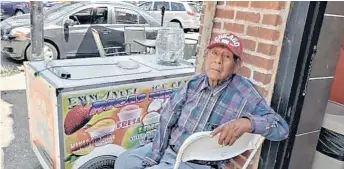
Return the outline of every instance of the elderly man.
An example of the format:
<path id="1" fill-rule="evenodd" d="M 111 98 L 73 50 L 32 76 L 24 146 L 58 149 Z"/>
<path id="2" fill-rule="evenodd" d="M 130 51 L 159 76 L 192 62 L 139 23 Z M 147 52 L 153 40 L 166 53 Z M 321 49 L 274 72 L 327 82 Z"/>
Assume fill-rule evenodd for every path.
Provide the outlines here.
<path id="1" fill-rule="evenodd" d="M 283 119 L 268 106 L 265 100 L 257 91 L 251 82 L 244 78 L 236 74 L 241 65 L 243 50 L 241 40 L 233 34 L 221 34 L 207 47 L 205 54 L 205 67 L 206 73 L 198 75 L 192 78 L 185 87 L 174 94 L 161 112 L 160 125 L 153 142 L 137 149 L 127 151 L 118 157 L 115 166 L 116 169 L 142 169 L 148 167 L 155 169 L 172 169 L 175 162 L 177 152 L 187 137 L 196 132 L 205 131 L 212 131 L 213 136 L 220 133 L 218 143 L 222 145 L 232 145 L 244 132 L 249 132 L 259 134 L 273 141 L 279 141 L 287 138 L 289 132 L 288 125 Z M 180 169 L 206 169 L 211 167 L 198 162 L 181 163 Z"/>

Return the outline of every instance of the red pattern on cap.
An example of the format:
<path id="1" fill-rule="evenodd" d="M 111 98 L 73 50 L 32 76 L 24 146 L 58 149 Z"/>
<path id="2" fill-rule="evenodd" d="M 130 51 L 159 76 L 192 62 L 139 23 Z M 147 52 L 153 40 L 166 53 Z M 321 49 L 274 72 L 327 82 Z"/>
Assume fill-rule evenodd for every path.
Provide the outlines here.
<path id="1" fill-rule="evenodd" d="M 243 48 L 242 43 L 240 38 L 235 35 L 231 33 L 226 33 L 228 34 L 221 34 L 215 37 L 214 39 L 207 48 L 210 49 L 217 46 L 224 46 L 228 48 L 232 51 L 232 53 L 239 57 L 241 59 L 242 59 L 243 53 Z"/>

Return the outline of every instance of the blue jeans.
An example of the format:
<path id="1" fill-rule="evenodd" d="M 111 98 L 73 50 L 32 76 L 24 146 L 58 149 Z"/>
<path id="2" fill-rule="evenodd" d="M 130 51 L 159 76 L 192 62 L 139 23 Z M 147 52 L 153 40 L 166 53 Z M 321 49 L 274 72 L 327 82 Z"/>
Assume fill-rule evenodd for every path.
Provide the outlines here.
<path id="1" fill-rule="evenodd" d="M 144 169 L 142 165 L 142 161 L 143 161 L 147 153 L 152 150 L 152 143 L 151 143 L 144 146 L 137 148 L 138 149 L 129 150 L 121 154 L 117 159 L 115 165 L 115 169 Z M 176 154 L 171 148 L 167 148 L 159 164 L 151 167 L 151 169 L 173 169 L 174 165 L 176 161 Z M 185 162 L 187 163 L 181 163 L 179 169 L 211 169 L 211 167 L 202 165 L 199 165 L 191 163 Z"/>

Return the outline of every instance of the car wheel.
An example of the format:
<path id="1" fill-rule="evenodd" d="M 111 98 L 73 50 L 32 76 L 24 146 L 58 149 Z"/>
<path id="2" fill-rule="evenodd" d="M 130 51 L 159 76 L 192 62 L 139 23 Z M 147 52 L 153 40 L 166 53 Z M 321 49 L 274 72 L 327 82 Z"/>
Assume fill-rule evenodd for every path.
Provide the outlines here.
<path id="1" fill-rule="evenodd" d="M 88 161 L 80 167 L 78 168 L 81 169 L 114 169 L 115 162 L 117 158 L 118 157 L 107 155 L 103 155 L 105 156 L 99 156 L 92 159 Z"/>
<path id="2" fill-rule="evenodd" d="M 14 15 L 17 16 L 23 15 L 25 13 L 23 11 L 19 10 L 17 10 Z"/>
<path id="3" fill-rule="evenodd" d="M 31 61 L 36 60 L 44 60 L 44 58 L 46 58 L 50 60 L 56 60 L 58 58 L 58 54 L 57 50 L 54 45 L 50 44 L 52 43 L 44 42 L 43 57 L 41 58 L 33 58 L 32 56 L 32 52 L 31 54 L 32 49 L 31 45 L 27 48 L 26 52 L 26 56 L 27 60 Z"/>

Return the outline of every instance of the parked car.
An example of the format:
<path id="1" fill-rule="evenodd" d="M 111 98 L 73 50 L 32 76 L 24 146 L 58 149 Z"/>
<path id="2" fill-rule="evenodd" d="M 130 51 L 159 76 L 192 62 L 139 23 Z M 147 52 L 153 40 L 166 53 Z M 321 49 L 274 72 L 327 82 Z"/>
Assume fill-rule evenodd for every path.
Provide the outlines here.
<path id="1" fill-rule="evenodd" d="M 1 1 L 1 20 L 3 20 L 12 16 L 26 14 L 24 13 L 29 13 L 31 9 L 31 4 L 28 0 L 28 2 L 24 2 L 6 1 Z"/>
<path id="2" fill-rule="evenodd" d="M 197 8 L 195 3 L 191 2 L 181 2 L 155 1 L 150 1 L 139 4 L 139 7 L 148 12 L 158 19 L 161 20 L 161 7 L 164 6 L 165 8 L 164 23 L 165 21 L 170 22 L 175 22 L 179 23 L 180 27 L 184 29 L 186 33 L 187 32 L 191 30 L 199 30 L 200 24 L 200 13 Z"/>
<path id="3" fill-rule="evenodd" d="M 30 1 L 24 2 L 6 1 L 1 1 L 1 21 L 10 17 L 15 16 L 19 16 L 21 15 L 30 13 L 31 9 L 31 3 Z M 47 9 L 52 7 L 58 4 L 65 3 L 67 3 L 63 1 L 44 1 L 43 4 L 44 9 Z"/>
<path id="4" fill-rule="evenodd" d="M 48 57 L 54 59 L 60 59 L 80 57 L 94 57 L 99 55 L 94 38 L 93 39 L 91 27 L 95 29 L 99 32 L 102 42 L 105 47 L 122 46 L 124 43 L 124 26 L 140 26 L 145 27 L 147 39 L 155 39 L 160 25 L 159 21 L 137 6 L 124 2 L 113 2 L 109 3 L 91 2 L 77 2 L 73 3 L 61 5 L 58 9 L 53 7 L 53 11 L 48 10 L 44 16 L 44 57 Z M 6 54 L 15 59 L 20 60 L 26 59 L 33 60 L 31 55 L 30 34 L 30 19 L 26 16 L 25 18 L 21 17 L 15 17 L 7 19 L 1 22 L 1 33 L 2 53 Z"/>
<path id="5" fill-rule="evenodd" d="M 59 4 L 68 3 L 70 2 L 66 1 L 43 1 L 43 5 L 44 9 L 48 9 Z"/>

